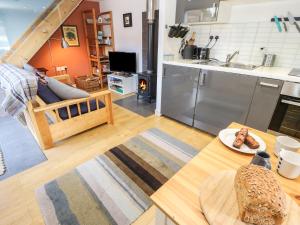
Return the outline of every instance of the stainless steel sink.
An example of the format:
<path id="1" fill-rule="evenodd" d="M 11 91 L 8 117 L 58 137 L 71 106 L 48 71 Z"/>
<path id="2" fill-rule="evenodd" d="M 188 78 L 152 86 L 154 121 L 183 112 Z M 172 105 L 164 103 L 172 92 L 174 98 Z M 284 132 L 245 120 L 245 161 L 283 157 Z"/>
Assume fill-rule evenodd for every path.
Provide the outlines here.
<path id="1" fill-rule="evenodd" d="M 219 65 L 222 67 L 235 68 L 249 70 L 253 70 L 259 67 L 259 66 L 249 64 L 233 63 L 227 63 L 229 64 L 225 64 Z"/>
<path id="2" fill-rule="evenodd" d="M 253 70 L 259 67 L 259 66 L 254 65 L 250 64 L 234 63 L 221 63 L 217 61 L 194 61 L 193 64 L 209 65 L 212 66 L 218 66 L 231 68 L 235 68 L 249 70 Z"/>
<path id="3" fill-rule="evenodd" d="M 194 61 L 193 64 L 195 64 L 208 65 L 213 66 L 220 66 L 220 62 L 216 61 Z"/>

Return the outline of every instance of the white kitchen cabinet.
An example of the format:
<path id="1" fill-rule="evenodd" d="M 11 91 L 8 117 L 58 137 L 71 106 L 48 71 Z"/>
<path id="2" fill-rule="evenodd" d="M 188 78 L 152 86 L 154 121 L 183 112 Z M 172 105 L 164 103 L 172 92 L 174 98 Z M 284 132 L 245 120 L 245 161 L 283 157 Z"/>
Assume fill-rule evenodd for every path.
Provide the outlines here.
<path id="1" fill-rule="evenodd" d="M 232 3 L 216 0 L 208 0 L 202 1 L 194 0 L 190 1 L 186 0 L 177 0 L 176 15 L 176 23 L 182 23 L 191 25 L 195 25 L 215 23 L 226 23 L 230 21 Z"/>

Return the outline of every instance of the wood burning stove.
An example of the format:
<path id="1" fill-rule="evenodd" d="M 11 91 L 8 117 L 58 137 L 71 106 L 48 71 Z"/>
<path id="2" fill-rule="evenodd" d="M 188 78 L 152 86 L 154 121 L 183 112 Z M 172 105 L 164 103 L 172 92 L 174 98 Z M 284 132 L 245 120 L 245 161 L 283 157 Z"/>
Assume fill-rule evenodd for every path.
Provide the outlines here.
<path id="1" fill-rule="evenodd" d="M 149 74 L 146 72 L 144 73 L 139 73 L 138 76 L 138 92 L 137 96 L 138 100 L 141 96 L 143 99 L 147 99 L 150 104 L 152 100 L 155 100 L 156 96 L 156 74 L 153 73 Z"/>
<path id="2" fill-rule="evenodd" d="M 151 103 L 152 100 L 155 100 L 156 96 L 156 90 L 157 78 L 155 69 L 154 64 L 154 44 L 155 22 L 154 0 L 147 0 L 147 16 L 148 34 L 147 43 L 148 47 L 147 56 L 147 70 L 141 73 L 138 73 L 138 92 L 137 96 L 138 100 L 141 96 L 144 99 L 146 99 Z"/>

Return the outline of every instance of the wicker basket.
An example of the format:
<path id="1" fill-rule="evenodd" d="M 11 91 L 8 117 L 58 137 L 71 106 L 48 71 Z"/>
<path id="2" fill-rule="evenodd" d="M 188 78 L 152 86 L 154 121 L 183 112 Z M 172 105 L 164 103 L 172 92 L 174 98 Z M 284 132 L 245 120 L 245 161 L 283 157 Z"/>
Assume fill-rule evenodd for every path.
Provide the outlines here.
<path id="1" fill-rule="evenodd" d="M 97 77 L 90 77 L 84 76 L 80 76 L 76 78 L 75 79 L 76 87 L 83 90 L 90 92 L 91 92 L 95 91 L 100 90 L 99 78 Z"/>

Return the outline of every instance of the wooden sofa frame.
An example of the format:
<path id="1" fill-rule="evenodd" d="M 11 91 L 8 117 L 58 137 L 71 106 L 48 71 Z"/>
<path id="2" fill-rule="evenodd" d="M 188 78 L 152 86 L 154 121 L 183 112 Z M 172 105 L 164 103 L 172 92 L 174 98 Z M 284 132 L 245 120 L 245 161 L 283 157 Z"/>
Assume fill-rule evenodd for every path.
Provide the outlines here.
<path id="1" fill-rule="evenodd" d="M 67 100 L 51 104 L 46 104 L 37 96 L 36 100 L 28 103 L 27 112 L 24 114 L 29 128 L 35 137 L 42 149 L 47 149 L 52 148 L 54 143 L 97 126 L 106 123 L 113 124 L 112 101 L 111 92 L 107 90 L 91 94 L 88 98 L 84 98 L 71 100 Z M 67 107 L 68 119 L 64 120 L 60 118 L 58 109 L 62 108 Z M 70 105 L 77 105 L 79 115 L 75 117 L 71 117 Z M 80 103 L 86 103 L 88 107 L 88 112 L 84 114 L 81 113 Z M 91 111 L 90 104 L 90 100 L 96 100 L 96 110 Z M 99 104 L 99 100 L 104 100 L 105 106 L 106 107 L 100 108 Z M 54 119 L 53 123 L 49 123 L 46 114 L 50 115 L 50 117 Z"/>

